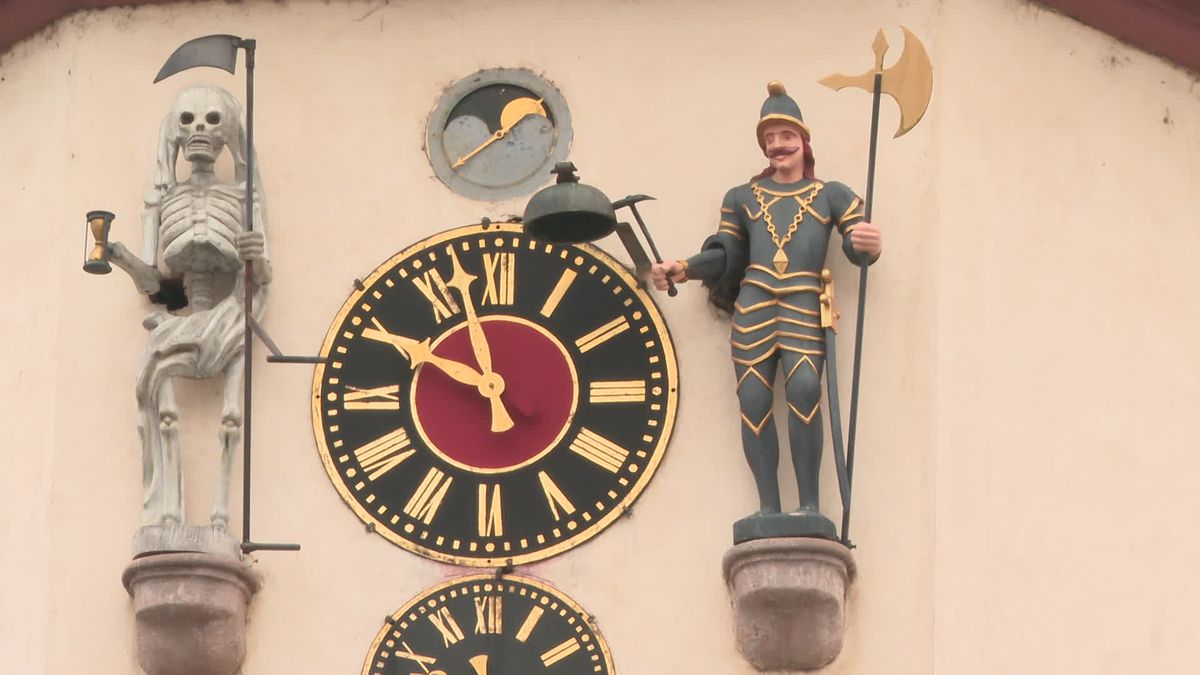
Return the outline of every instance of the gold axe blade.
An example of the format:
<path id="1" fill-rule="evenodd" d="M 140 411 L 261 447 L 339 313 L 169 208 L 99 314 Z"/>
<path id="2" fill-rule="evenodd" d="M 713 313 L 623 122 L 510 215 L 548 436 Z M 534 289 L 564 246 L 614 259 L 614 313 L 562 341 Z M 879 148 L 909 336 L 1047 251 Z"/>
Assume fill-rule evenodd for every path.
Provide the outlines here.
<path id="1" fill-rule="evenodd" d="M 900 57 L 892 67 L 883 69 L 883 58 L 889 46 L 881 28 L 872 44 L 876 59 L 875 68 L 857 76 L 849 76 L 838 73 L 822 78 L 819 83 L 835 90 L 840 90 L 846 87 L 856 87 L 873 94 L 875 73 L 882 73 L 881 92 L 891 96 L 900 107 L 901 119 L 894 138 L 905 134 L 919 123 L 926 111 L 931 97 L 933 83 L 931 63 L 924 45 L 908 28 L 901 26 L 905 39 L 904 49 Z"/>

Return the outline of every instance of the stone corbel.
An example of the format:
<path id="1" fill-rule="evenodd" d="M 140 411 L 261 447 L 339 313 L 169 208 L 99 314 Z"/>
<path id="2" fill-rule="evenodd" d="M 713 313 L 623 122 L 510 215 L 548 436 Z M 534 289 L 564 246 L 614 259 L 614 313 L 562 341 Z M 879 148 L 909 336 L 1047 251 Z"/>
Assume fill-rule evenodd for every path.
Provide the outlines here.
<path id="1" fill-rule="evenodd" d="M 132 597 L 136 624 L 138 662 L 147 675 L 234 675 L 239 672 L 246 653 L 246 625 L 249 602 L 261 585 L 260 576 L 242 561 L 202 553 L 182 552 L 150 555 L 135 559 L 124 571 L 122 581 Z"/>
<path id="2" fill-rule="evenodd" d="M 847 591 L 856 574 L 856 564 L 848 548 L 834 541 L 808 537 L 777 537 L 744 542 L 736 545 L 724 555 L 723 569 L 735 616 L 737 647 L 747 661 L 761 671 L 807 671 L 819 669 L 833 661 L 842 649 Z"/>

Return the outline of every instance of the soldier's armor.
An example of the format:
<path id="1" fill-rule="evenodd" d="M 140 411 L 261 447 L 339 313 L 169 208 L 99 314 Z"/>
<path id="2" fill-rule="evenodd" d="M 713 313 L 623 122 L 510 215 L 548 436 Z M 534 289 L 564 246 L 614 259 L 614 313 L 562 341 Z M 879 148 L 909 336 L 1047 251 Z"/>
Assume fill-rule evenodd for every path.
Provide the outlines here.
<path id="1" fill-rule="evenodd" d="M 821 371 L 824 364 L 824 334 L 820 321 L 821 270 L 824 266 L 829 239 L 835 227 L 843 237 L 843 249 L 852 262 L 860 261 L 847 236 L 863 218 L 861 200 L 842 183 L 806 179 L 794 184 L 780 184 L 767 178 L 729 189 L 722 204 L 718 232 L 705 241 L 702 252 L 688 260 L 688 276 L 713 282 L 743 274 L 732 315 L 731 344 L 741 411 L 743 443 L 756 477 L 763 511 L 779 511 L 778 485 L 774 473 L 779 452 L 772 418 L 773 386 L 777 366 L 784 368 L 789 415 L 789 435 L 803 509 L 817 511 L 817 487 L 822 435 L 819 412 Z"/>

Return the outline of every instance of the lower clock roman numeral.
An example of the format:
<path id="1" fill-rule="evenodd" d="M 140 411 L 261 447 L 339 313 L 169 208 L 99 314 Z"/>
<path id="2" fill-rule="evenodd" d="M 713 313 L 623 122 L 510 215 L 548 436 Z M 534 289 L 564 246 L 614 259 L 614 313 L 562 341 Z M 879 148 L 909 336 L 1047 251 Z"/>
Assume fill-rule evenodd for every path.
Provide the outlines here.
<path id="1" fill-rule="evenodd" d="M 374 481 L 413 455 L 416 451 L 411 449 L 406 429 L 400 428 L 390 433 L 368 443 L 353 452 L 364 472 L 367 472 L 370 480 Z"/>
<path id="2" fill-rule="evenodd" d="M 474 598 L 476 618 L 475 634 L 502 634 L 502 597 L 497 594 Z"/>
<path id="3" fill-rule="evenodd" d="M 642 380 L 624 381 L 598 381 L 590 383 L 589 392 L 589 403 L 611 403 L 644 402 L 646 398 L 646 381 Z"/>
<path id="4" fill-rule="evenodd" d="M 576 509 L 567 496 L 549 476 L 545 471 L 540 471 L 538 474 L 539 481 L 546 498 L 555 522 L 561 520 L 560 509 L 568 515 L 574 513 Z"/>
<path id="5" fill-rule="evenodd" d="M 613 473 L 618 472 L 628 456 L 629 452 L 622 447 L 586 428 L 582 428 L 576 439 L 571 442 L 569 449 L 600 467 Z"/>
<path id="6" fill-rule="evenodd" d="M 397 384 L 373 388 L 362 388 L 349 386 L 343 396 L 345 410 L 399 410 L 400 406 L 398 395 L 399 388 Z"/>
<path id="7" fill-rule="evenodd" d="M 576 340 L 575 344 L 579 348 L 581 353 L 585 353 L 629 329 L 630 325 L 624 316 L 620 316 Z"/>
<path id="8" fill-rule="evenodd" d="M 402 510 L 411 517 L 420 520 L 426 524 L 430 524 L 435 516 L 453 480 L 452 476 L 447 476 L 434 466 L 429 470 L 416 491 Z"/>
<path id="9" fill-rule="evenodd" d="M 480 537 L 503 536 L 503 521 L 501 497 L 501 487 L 498 483 L 492 486 L 491 497 L 489 501 L 488 484 L 480 484 L 478 488 L 478 532 Z"/>
<path id="10" fill-rule="evenodd" d="M 541 655 L 541 659 L 544 665 L 548 667 L 567 657 L 580 649 L 580 645 L 577 639 L 572 637 Z"/>
<path id="11" fill-rule="evenodd" d="M 516 637 L 517 641 L 524 643 L 528 640 L 537 624 L 544 613 L 544 609 L 539 606 L 533 606 L 517 633 Z"/>
<path id="12" fill-rule="evenodd" d="M 454 618 L 447 607 L 440 607 L 434 612 L 427 615 L 430 621 L 442 636 L 445 648 L 453 645 L 464 638 L 464 634 L 461 628 Z"/>

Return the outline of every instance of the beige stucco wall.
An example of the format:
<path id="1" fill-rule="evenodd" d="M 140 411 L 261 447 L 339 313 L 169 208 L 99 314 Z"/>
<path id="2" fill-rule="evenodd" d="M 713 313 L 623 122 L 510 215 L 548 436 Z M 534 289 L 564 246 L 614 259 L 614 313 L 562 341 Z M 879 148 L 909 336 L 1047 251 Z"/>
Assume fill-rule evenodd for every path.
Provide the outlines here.
<path id="1" fill-rule="evenodd" d="M 936 67 L 934 99 L 924 122 L 906 137 L 881 144 L 876 215 L 886 233 L 887 256 L 872 272 L 853 532 L 860 577 L 851 592 L 845 651 L 829 673 L 1177 673 L 1193 668 L 1200 588 L 1195 579 L 1196 459 L 1197 282 L 1188 265 L 1199 251 L 1197 78 L 1021 0 L 785 2 L 476 2 L 192 4 L 79 14 L 18 45 L 0 60 L 0 196 L 7 218 L 0 286 L 10 290 L 0 322 L 5 446 L 0 476 L 0 651 L 12 673 L 135 674 L 131 609 L 120 582 L 139 508 L 140 474 L 132 384 L 141 345 L 144 303 L 123 275 L 95 278 L 81 273 L 83 212 L 98 207 L 118 213 L 114 236 L 139 249 L 141 196 L 152 176 L 157 125 L 179 87 L 204 80 L 241 92 L 241 76 L 193 71 L 154 87 L 148 82 L 171 49 L 189 37 L 227 31 L 259 39 L 257 140 L 269 203 L 275 282 L 266 327 L 287 352 L 313 353 L 355 279 L 406 245 L 437 231 L 523 210 L 524 198 L 491 204 L 460 198 L 436 182 L 423 151 L 424 122 L 444 87 L 482 67 L 531 67 L 556 83 L 572 107 L 575 160 L 585 180 L 613 196 L 642 191 L 660 199 L 643 210 L 665 254 L 688 255 L 712 228 L 723 191 L 762 167 L 751 129 L 768 79 L 783 79 L 813 127 L 819 174 L 864 189 L 869 97 L 815 85 L 825 73 L 867 69 L 874 29 L 904 23 L 924 39 Z M 677 428 L 667 459 L 630 517 L 571 553 L 519 570 L 549 580 L 595 614 L 623 675 L 753 672 L 735 653 L 720 565 L 732 521 L 750 512 L 756 500 L 740 451 L 725 328 L 704 307 L 701 290 L 687 286 L 678 298 L 659 300 L 676 339 L 684 387 Z M 357 673 L 382 618 L 425 587 L 464 571 L 423 560 L 369 534 L 341 501 L 317 460 L 309 419 L 310 368 L 265 364 L 255 371 L 255 539 L 301 541 L 304 552 L 255 555 L 267 585 L 253 605 L 247 673 Z M 192 520 L 207 512 L 216 460 L 217 382 L 181 386 Z M 843 301 L 843 382 L 849 384 L 855 270 L 832 255 Z M 835 481 L 826 470 L 825 504 L 836 515 Z M 882 128 L 895 128 L 895 107 L 885 102 Z"/>

